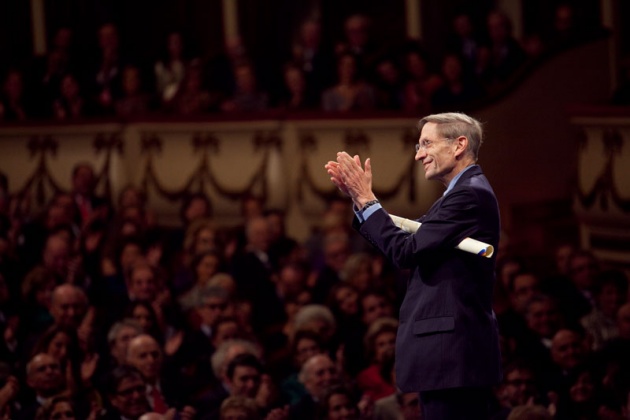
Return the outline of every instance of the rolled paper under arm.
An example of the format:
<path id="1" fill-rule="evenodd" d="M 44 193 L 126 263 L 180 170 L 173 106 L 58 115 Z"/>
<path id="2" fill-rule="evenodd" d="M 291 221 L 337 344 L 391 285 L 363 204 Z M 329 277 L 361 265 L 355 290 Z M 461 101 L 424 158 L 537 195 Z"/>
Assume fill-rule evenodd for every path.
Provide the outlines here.
<path id="1" fill-rule="evenodd" d="M 455 247 L 458 249 L 485 257 L 489 258 L 493 255 L 494 249 L 492 245 L 470 238 L 465 238 Z M 393 215 L 390 216 L 395 225 L 404 231 L 410 233 L 416 233 L 420 227 L 421 223 L 408 219 Z"/>

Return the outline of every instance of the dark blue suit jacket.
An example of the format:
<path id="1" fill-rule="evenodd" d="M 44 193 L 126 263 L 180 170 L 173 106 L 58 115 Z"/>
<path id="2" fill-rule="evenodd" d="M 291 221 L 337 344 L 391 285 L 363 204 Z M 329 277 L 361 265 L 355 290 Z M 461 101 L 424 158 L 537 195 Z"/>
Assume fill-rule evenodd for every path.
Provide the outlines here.
<path id="1" fill-rule="evenodd" d="M 455 249 L 462 239 L 470 237 L 498 247 L 500 225 L 498 204 L 491 186 L 479 167 L 475 166 L 465 171 L 452 190 L 437 201 L 419 221 L 423 224 L 416 234 L 408 234 L 396 227 L 384 209 L 378 209 L 361 225 L 355 218 L 355 226 L 364 237 L 380 250 L 398 267 L 413 270 L 405 297 L 400 309 L 400 322 L 396 344 L 396 383 L 405 393 L 461 387 L 491 386 L 501 381 L 501 363 L 497 322 L 491 307 L 494 278 L 494 257 L 490 259 Z"/>

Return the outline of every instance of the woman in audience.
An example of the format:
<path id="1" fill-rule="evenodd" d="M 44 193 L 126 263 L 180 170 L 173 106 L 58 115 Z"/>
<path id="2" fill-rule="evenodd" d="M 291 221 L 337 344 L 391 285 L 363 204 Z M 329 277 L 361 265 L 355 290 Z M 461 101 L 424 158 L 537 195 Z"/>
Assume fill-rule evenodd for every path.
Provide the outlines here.
<path id="1" fill-rule="evenodd" d="M 396 335 L 398 323 L 394 318 L 380 318 L 372 323 L 365 335 L 364 339 L 366 354 L 366 359 L 370 362 L 369 366 L 361 371 L 357 376 L 357 385 L 364 395 L 374 401 L 392 394 L 396 391 L 392 384 L 383 377 L 381 373 L 385 361 L 388 354 L 394 352 Z"/>
<path id="2" fill-rule="evenodd" d="M 344 53 L 338 57 L 337 66 L 338 84 L 324 91 L 322 98 L 322 107 L 324 111 L 342 112 L 351 111 L 360 111 L 371 110 L 375 108 L 376 102 L 374 89 L 369 85 L 358 79 L 357 72 L 357 65 L 355 56 L 349 53 Z"/>

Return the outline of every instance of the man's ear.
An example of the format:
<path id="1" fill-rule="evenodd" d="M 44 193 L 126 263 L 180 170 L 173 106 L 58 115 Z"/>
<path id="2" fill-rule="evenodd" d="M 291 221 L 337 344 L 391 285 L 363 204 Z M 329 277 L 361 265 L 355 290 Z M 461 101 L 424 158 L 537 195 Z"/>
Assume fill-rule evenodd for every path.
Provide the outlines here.
<path id="1" fill-rule="evenodd" d="M 459 136 L 459 137 L 455 139 L 456 145 L 455 156 L 459 158 L 461 156 L 463 156 L 468 148 L 468 140 L 466 136 Z"/>

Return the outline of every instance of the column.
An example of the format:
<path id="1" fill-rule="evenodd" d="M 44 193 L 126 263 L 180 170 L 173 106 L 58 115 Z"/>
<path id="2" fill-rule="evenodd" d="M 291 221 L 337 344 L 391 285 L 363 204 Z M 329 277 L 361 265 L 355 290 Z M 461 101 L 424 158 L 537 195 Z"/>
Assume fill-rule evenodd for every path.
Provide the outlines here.
<path id="1" fill-rule="evenodd" d="M 411 39 L 421 39 L 422 37 L 421 6 L 422 0 L 405 0 L 406 31 L 407 37 Z"/>
<path id="2" fill-rule="evenodd" d="M 30 0 L 31 10 L 31 22 L 33 42 L 33 56 L 41 56 L 46 54 L 47 47 L 46 42 L 45 12 L 44 0 Z"/>

